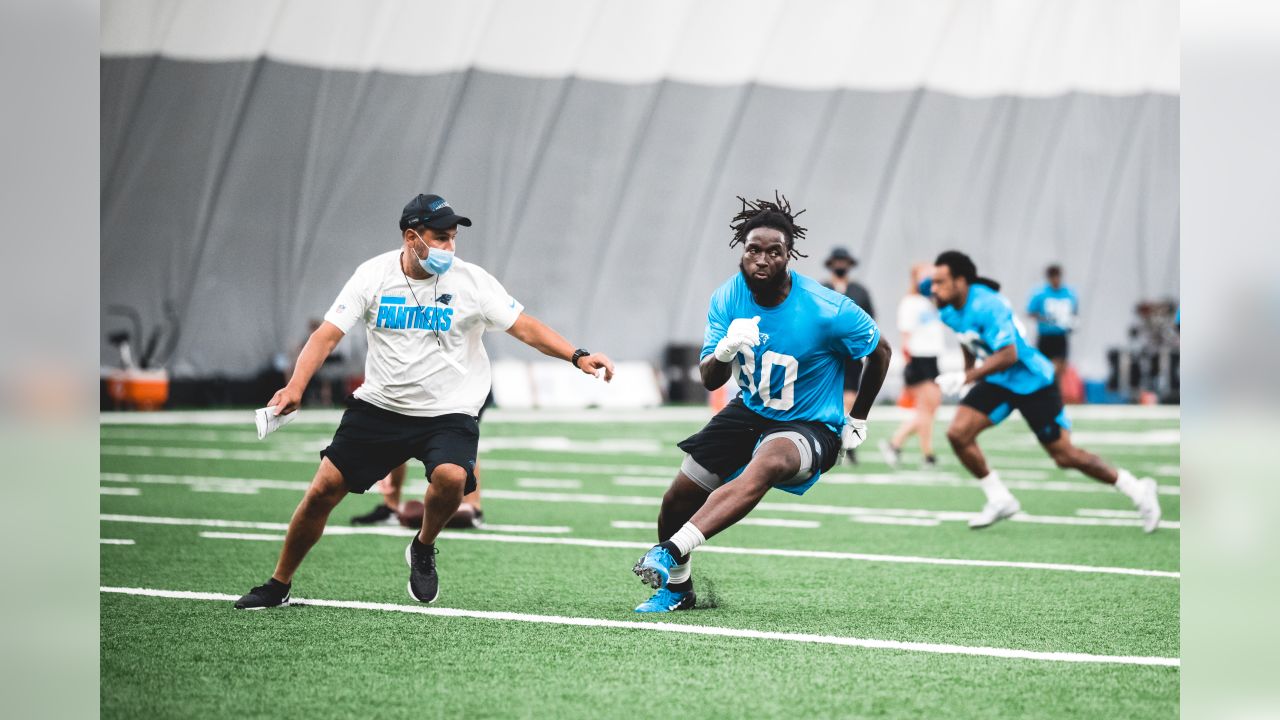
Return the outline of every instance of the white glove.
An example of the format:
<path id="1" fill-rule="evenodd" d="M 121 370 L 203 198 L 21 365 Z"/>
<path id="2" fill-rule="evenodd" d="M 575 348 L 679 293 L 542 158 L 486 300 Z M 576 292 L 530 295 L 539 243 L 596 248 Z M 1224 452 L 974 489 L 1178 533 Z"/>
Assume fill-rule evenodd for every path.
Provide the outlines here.
<path id="1" fill-rule="evenodd" d="M 964 372 L 951 372 L 939 375 L 936 379 L 943 395 L 947 397 L 960 397 L 966 384 L 966 377 Z"/>
<path id="2" fill-rule="evenodd" d="M 758 322 L 760 316 L 755 316 L 749 319 L 736 319 L 732 321 L 727 329 L 725 337 L 720 340 L 714 351 L 714 356 L 719 362 L 730 363 L 743 347 L 754 347 L 760 343 Z"/>
<path id="3" fill-rule="evenodd" d="M 851 450 L 856 448 L 864 442 L 868 433 L 867 421 L 856 419 L 846 415 L 841 437 L 843 450 Z"/>

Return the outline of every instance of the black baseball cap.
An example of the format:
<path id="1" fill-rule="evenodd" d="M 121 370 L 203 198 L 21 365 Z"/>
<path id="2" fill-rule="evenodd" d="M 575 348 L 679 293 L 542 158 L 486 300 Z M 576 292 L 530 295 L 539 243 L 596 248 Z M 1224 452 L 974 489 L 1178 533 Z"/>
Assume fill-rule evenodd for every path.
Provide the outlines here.
<path id="1" fill-rule="evenodd" d="M 445 199 L 437 195 L 427 194 L 419 194 L 405 205 L 399 223 L 401 231 L 421 225 L 434 229 L 443 229 L 457 225 L 470 227 L 472 223 L 470 219 L 457 214 Z"/>
<path id="2" fill-rule="evenodd" d="M 846 248 L 837 246 L 833 248 L 829 256 L 825 261 L 824 265 L 829 267 L 833 262 L 842 261 L 848 262 L 853 266 L 857 266 L 858 262 L 849 252 Z"/>

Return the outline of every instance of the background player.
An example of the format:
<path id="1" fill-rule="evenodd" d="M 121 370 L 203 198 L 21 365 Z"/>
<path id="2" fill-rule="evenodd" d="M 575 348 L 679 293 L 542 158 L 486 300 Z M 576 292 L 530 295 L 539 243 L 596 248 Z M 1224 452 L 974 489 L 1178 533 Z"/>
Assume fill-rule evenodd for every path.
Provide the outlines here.
<path id="1" fill-rule="evenodd" d="M 940 320 L 938 309 L 931 300 L 920 292 L 919 284 L 932 274 L 932 266 L 925 262 L 912 267 L 910 274 L 911 288 L 899 303 L 897 321 L 902 338 L 902 350 L 907 362 L 904 371 L 904 391 L 912 400 L 913 413 L 897 429 L 890 440 L 881 440 L 879 446 L 886 463 L 895 468 L 900 464 L 902 446 L 913 433 L 918 435 L 923 457 L 923 467 L 932 469 L 936 467 L 936 457 L 933 452 L 932 435 L 936 411 L 941 401 L 941 392 L 935 380 L 939 376 L 938 359 L 943 350 L 945 329 Z"/>
<path id="2" fill-rule="evenodd" d="M 711 391 L 735 378 L 742 392 L 696 434 L 678 444 L 687 454 L 663 500 L 658 522 L 658 544 L 648 551 L 632 570 L 658 592 L 635 609 L 639 612 L 665 612 L 693 607 L 696 601 L 692 585 L 690 552 L 704 542 L 748 515 L 771 486 L 801 496 L 836 462 L 841 445 L 851 449 L 867 438 L 866 418 L 886 375 L 891 352 L 871 317 L 851 300 L 788 268 L 790 258 L 799 257 L 793 242 L 805 235 L 785 199 L 775 194 L 775 201 L 746 202 L 729 227 L 735 232 L 729 246 L 744 245 L 738 272 L 712 294 L 700 367 L 703 384 Z M 868 357 L 861 391 L 848 418 L 842 400 L 845 359 Z"/>
<path id="3" fill-rule="evenodd" d="M 1078 296 L 1073 288 L 1063 284 L 1061 267 L 1055 264 L 1049 266 L 1045 271 L 1046 282 L 1033 293 L 1028 304 L 1028 313 L 1038 322 L 1037 349 L 1052 362 L 1060 391 L 1062 389 L 1069 352 L 1069 336 L 1076 326 L 1079 310 Z"/>
<path id="4" fill-rule="evenodd" d="M 259 609 L 287 604 L 295 571 L 322 534 L 331 510 L 350 492 L 361 493 L 412 457 L 422 461 L 429 481 L 421 529 L 406 549 L 410 596 L 422 602 L 433 602 L 439 594 L 434 541 L 467 492 L 475 488 L 474 467 L 479 434 L 476 416 L 491 386 L 491 368 L 481 339 L 485 330 L 503 330 L 542 353 L 569 361 L 588 375 L 603 370 L 606 381 L 612 379 L 613 365 L 607 356 L 574 348 L 554 330 L 523 312 L 523 307 L 484 269 L 453 257 L 458 226 L 470 226 L 472 221 L 457 214 L 441 196 L 419 194 L 405 206 L 400 219 L 401 247 L 361 263 L 299 355 L 289 385 L 276 392 L 269 403 L 280 415 L 296 411 L 308 381 L 346 333 L 363 324 L 368 341 L 364 383 L 355 391 L 331 443 L 321 452 L 321 465 L 291 519 L 275 571 L 265 584 L 254 588 L 235 603 L 237 609 Z"/>
<path id="5" fill-rule="evenodd" d="M 852 277 L 852 271 L 859 265 L 858 261 L 846 248 L 838 246 L 832 249 L 824 264 L 830 275 L 822 284 L 826 287 L 844 295 L 850 299 L 874 320 L 875 314 L 870 294 L 866 287 Z M 845 366 L 843 403 L 846 414 L 850 411 L 859 391 L 864 364 L 862 359 L 847 358 Z M 851 463 L 857 463 L 856 449 L 846 447 L 845 452 L 846 459 Z"/>
<path id="6" fill-rule="evenodd" d="M 959 251 L 947 251 L 937 256 L 930 286 L 943 323 L 956 332 L 964 349 L 965 371 L 942 375 L 937 380 L 945 395 L 959 395 L 965 386 L 973 385 L 960 404 L 946 435 L 958 459 L 979 481 L 988 501 L 979 514 L 969 521 L 970 528 L 983 528 L 1017 513 L 1021 506 L 1001 481 L 996 471 L 990 470 L 976 440 L 979 433 L 1005 419 L 1015 409 L 1021 413 L 1042 446 L 1060 468 L 1075 469 L 1102 482 L 1113 485 L 1131 499 L 1138 510 L 1145 533 L 1156 530 L 1161 515 L 1155 480 L 1150 478 L 1137 479 L 1126 470 L 1116 470 L 1094 455 L 1071 444 L 1069 424 L 1049 360 L 1027 344 L 1007 299 L 998 293 L 999 284 L 978 276 L 973 260 Z"/>

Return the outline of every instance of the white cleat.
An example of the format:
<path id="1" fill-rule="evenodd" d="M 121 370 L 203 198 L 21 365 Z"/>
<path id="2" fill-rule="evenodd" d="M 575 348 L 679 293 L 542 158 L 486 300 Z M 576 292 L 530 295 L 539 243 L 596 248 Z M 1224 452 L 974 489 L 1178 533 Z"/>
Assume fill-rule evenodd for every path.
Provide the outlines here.
<path id="1" fill-rule="evenodd" d="M 1010 494 L 1006 499 L 997 501 L 990 501 L 986 503 L 980 512 L 970 519 L 968 524 L 971 529 L 979 529 L 987 527 L 999 521 L 1013 516 L 1021 510 L 1019 502 Z"/>
<path id="2" fill-rule="evenodd" d="M 1158 528 L 1162 513 L 1159 502 L 1157 484 L 1154 479 L 1149 477 L 1138 480 L 1141 487 L 1139 496 L 1135 504 L 1142 522 L 1143 532 L 1152 533 Z"/>
<path id="3" fill-rule="evenodd" d="M 878 447 L 884 461 L 891 469 L 896 469 L 900 462 L 900 451 L 893 448 L 889 441 L 885 440 L 879 440 Z"/>

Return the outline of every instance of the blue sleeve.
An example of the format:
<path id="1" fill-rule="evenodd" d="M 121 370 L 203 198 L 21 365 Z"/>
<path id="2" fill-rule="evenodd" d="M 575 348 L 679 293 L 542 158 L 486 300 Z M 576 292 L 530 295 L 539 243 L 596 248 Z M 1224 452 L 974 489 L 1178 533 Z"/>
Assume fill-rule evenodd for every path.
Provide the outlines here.
<path id="1" fill-rule="evenodd" d="M 725 292 L 721 289 L 714 293 L 711 299 L 704 336 L 704 343 L 700 355 L 700 361 L 713 353 L 718 343 L 725 337 L 730 319 L 730 315 Z"/>
<path id="2" fill-rule="evenodd" d="M 833 350 L 854 359 L 860 359 L 871 353 L 879 343 L 880 331 L 877 325 L 870 315 L 855 303 L 846 299 L 840 306 L 832 321 L 831 332 Z"/>
<path id="3" fill-rule="evenodd" d="M 1043 301 L 1044 293 L 1037 291 L 1031 296 L 1027 310 L 1028 314 L 1035 315 L 1043 315 Z"/>
<path id="4" fill-rule="evenodd" d="M 980 336 L 985 344 L 993 353 L 1007 346 L 1015 343 L 1017 334 L 1012 312 L 1006 304 L 996 298 L 992 297 L 984 301 L 981 314 L 982 320 L 980 330 Z"/>

